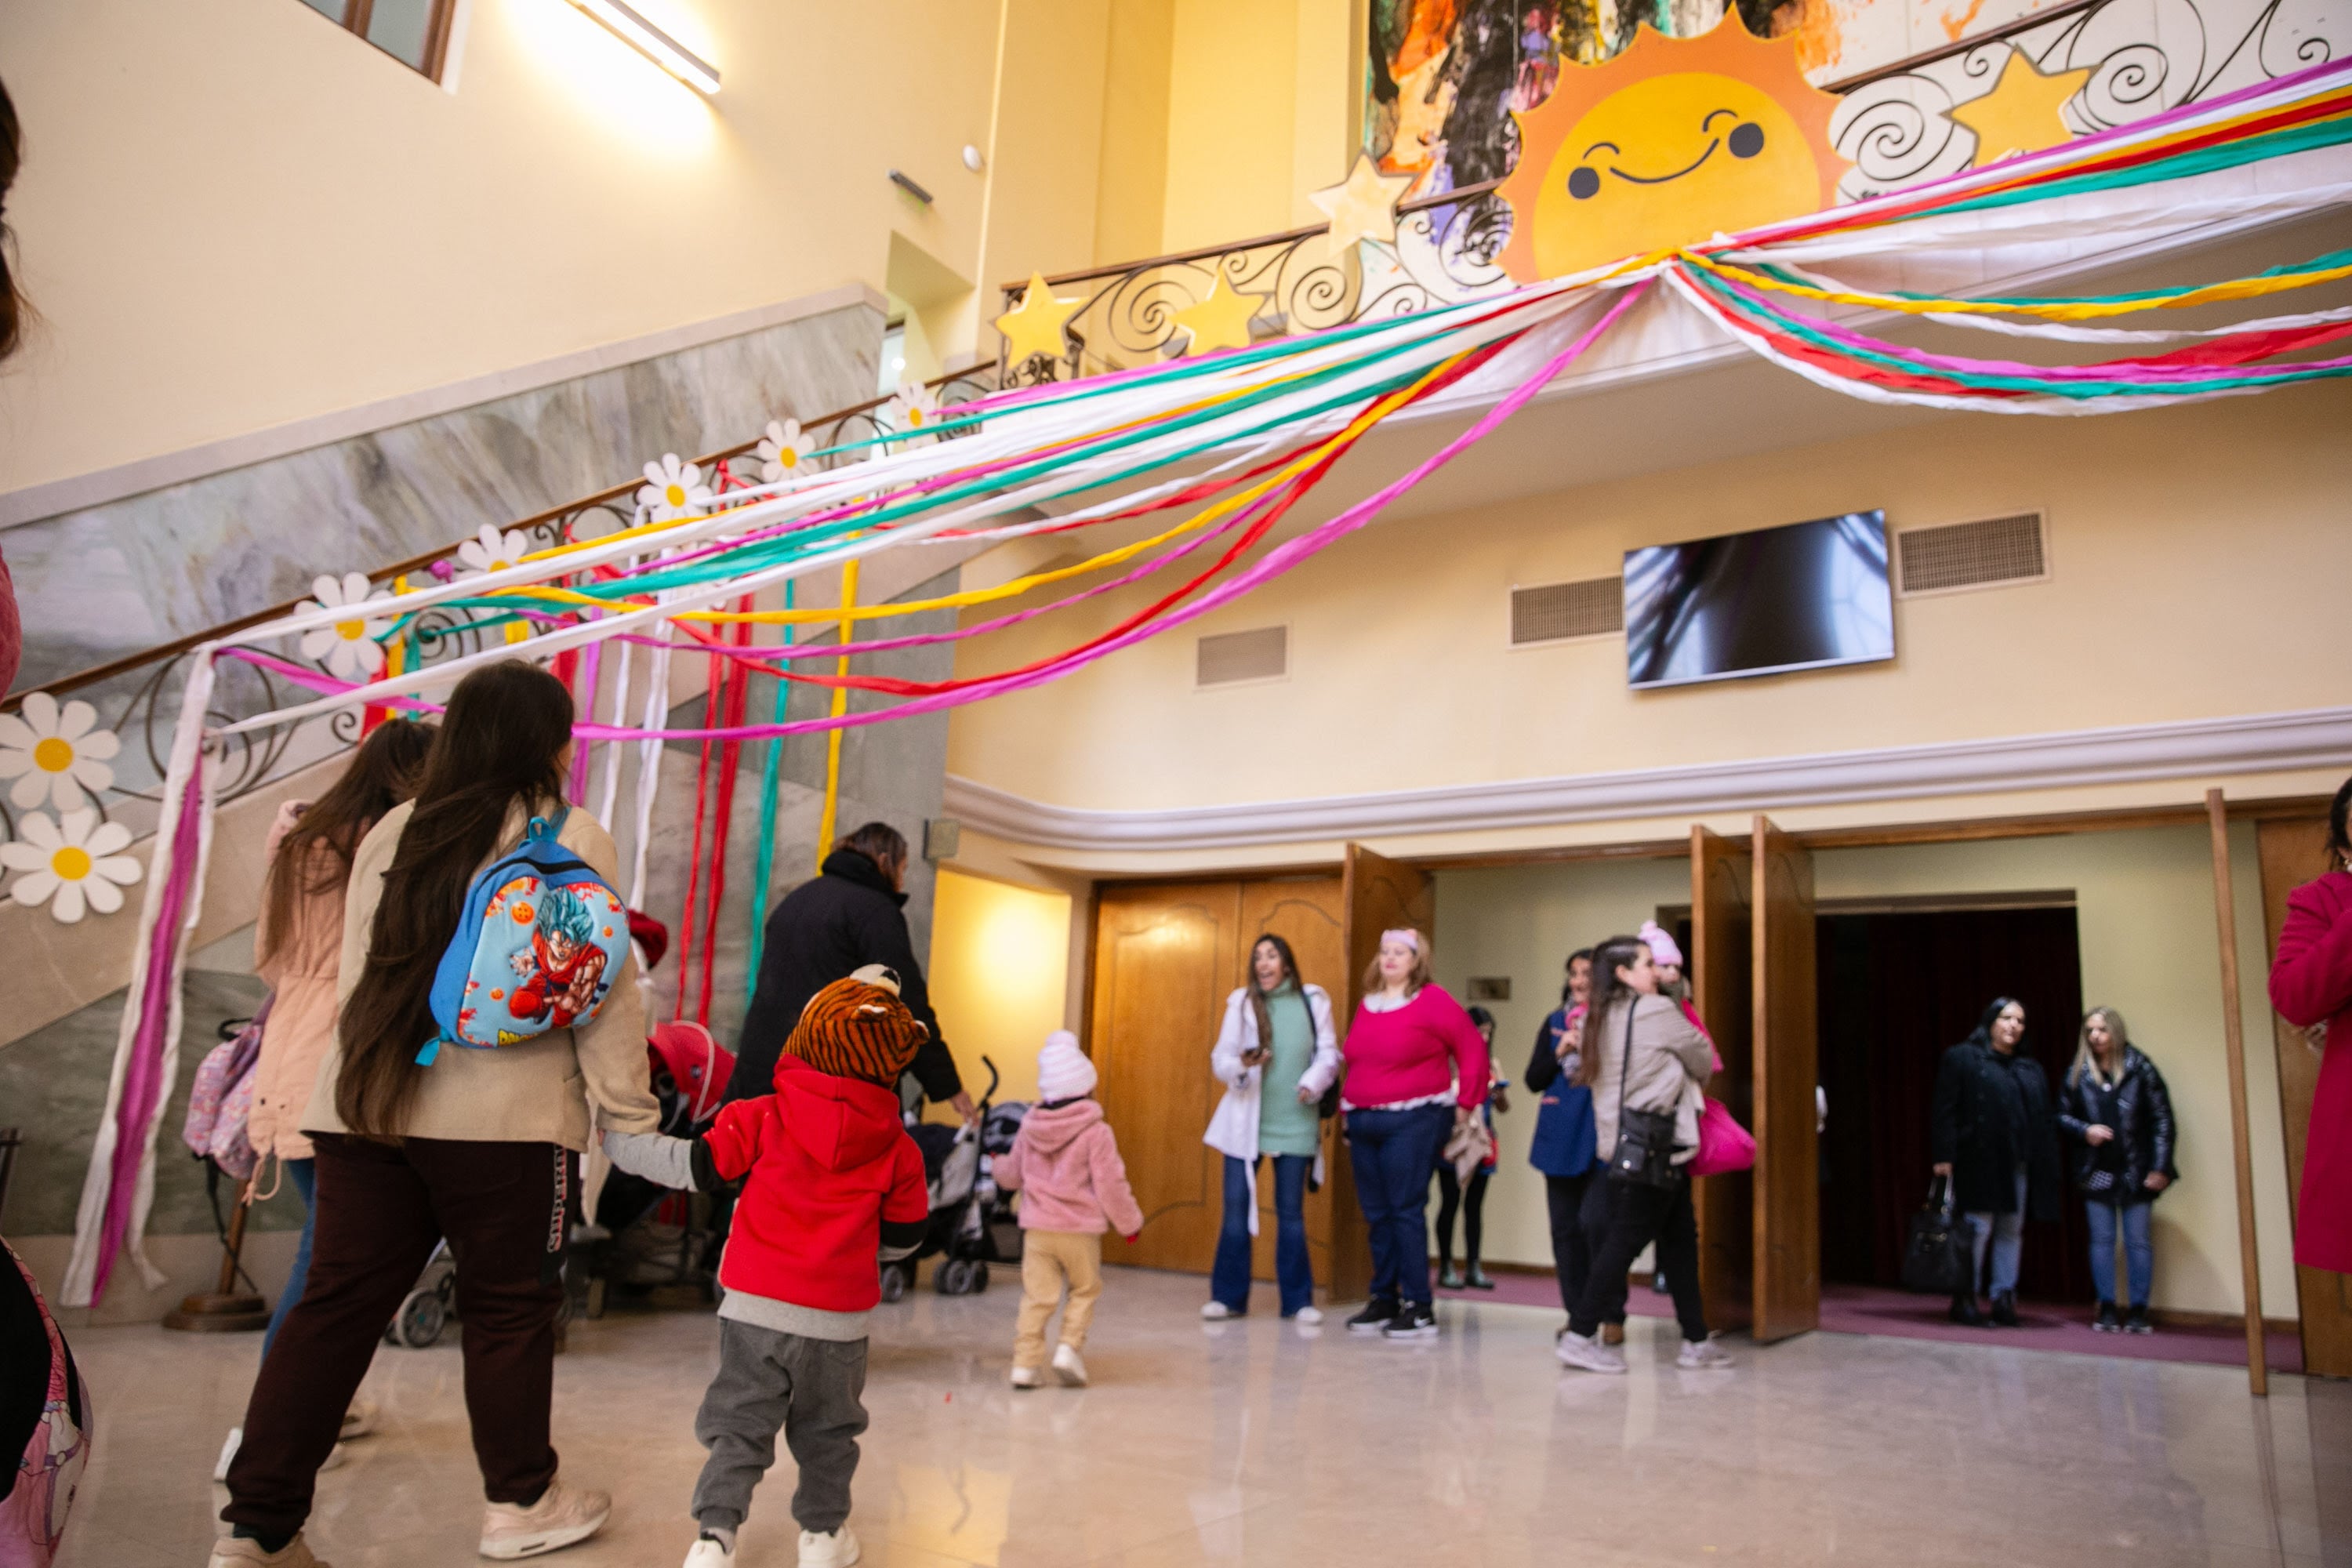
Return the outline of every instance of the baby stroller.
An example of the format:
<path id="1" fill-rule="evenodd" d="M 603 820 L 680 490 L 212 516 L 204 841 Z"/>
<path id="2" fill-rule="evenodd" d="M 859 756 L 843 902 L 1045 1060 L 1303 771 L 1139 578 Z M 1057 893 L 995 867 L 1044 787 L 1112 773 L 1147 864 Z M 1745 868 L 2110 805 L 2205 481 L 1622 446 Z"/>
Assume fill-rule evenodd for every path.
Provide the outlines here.
<path id="1" fill-rule="evenodd" d="M 925 1257 L 942 1257 L 934 1273 L 934 1288 L 942 1295 L 975 1294 L 988 1289 L 990 1262 L 1012 1264 L 1022 1257 L 1021 1235 L 1009 1195 L 998 1190 L 990 1173 L 992 1158 L 1008 1152 L 1030 1107 L 1022 1102 L 991 1103 L 1001 1079 L 990 1058 L 982 1058 L 991 1075 L 976 1127 L 920 1122 L 918 1109 L 907 1111 L 908 1132 L 923 1153 L 930 1207 L 929 1228 L 916 1253 L 882 1266 L 881 1286 L 884 1301 L 899 1300 L 915 1279 L 916 1263 Z"/>
<path id="2" fill-rule="evenodd" d="M 586 1317 L 601 1317 L 611 1288 L 639 1294 L 665 1286 L 689 1285 L 714 1300 L 718 1256 L 725 1231 L 722 1215 L 706 1194 L 681 1194 L 618 1170 L 611 1171 L 599 1195 L 593 1225 L 579 1226 L 573 1235 L 574 1255 L 566 1273 L 575 1282 Z M 699 1023 L 675 1021 L 656 1025 L 646 1047 L 651 1086 L 661 1109 L 660 1133 L 690 1139 L 715 1118 L 735 1060 Z"/>

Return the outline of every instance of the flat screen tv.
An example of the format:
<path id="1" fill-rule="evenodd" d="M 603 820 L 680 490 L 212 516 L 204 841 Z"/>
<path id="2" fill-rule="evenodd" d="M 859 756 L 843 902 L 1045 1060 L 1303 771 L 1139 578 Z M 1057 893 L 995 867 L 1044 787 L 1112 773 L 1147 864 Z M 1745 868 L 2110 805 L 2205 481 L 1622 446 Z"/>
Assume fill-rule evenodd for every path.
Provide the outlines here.
<path id="1" fill-rule="evenodd" d="M 1883 510 L 1874 510 L 1740 533 L 1628 551 L 1624 559 L 1623 585 L 1629 683 L 1639 689 L 1892 659 L 1894 647 L 1888 547 Z"/>

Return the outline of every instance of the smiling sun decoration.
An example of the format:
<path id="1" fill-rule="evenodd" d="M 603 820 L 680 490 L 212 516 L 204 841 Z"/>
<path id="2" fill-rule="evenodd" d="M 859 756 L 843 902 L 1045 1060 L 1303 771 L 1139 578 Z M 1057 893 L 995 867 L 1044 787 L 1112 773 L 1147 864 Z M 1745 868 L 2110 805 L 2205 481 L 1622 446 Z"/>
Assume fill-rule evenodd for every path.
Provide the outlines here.
<path id="1" fill-rule="evenodd" d="M 1768 41 L 1749 35 L 1733 8 L 1704 36 L 1678 40 L 1643 26 L 1633 47 L 1601 66 L 1562 68 L 1554 94 L 1531 112 L 1515 114 L 1520 132 L 1520 159 L 1498 192 L 1513 211 L 1513 234 L 1499 260 L 1509 276 L 1525 282 L 1570 274 L 1594 266 L 1821 210 L 1832 204 L 1845 163 L 1828 144 L 1828 127 L 1838 98 L 1811 87 L 1798 68 L 1796 36 Z"/>

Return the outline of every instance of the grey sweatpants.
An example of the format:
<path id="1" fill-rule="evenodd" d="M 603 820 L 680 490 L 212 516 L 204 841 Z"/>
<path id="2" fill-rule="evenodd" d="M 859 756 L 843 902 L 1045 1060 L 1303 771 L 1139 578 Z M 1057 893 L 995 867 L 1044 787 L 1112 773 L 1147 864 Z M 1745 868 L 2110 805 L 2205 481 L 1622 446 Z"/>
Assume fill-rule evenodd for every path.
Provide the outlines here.
<path id="1" fill-rule="evenodd" d="M 696 1436 L 709 1452 L 693 1494 L 692 1510 L 700 1525 L 739 1530 L 748 1514 L 752 1490 L 775 1460 L 775 1436 L 782 1430 L 800 1472 L 791 1510 L 802 1530 L 822 1533 L 838 1530 L 851 1512 L 850 1485 L 859 1458 L 857 1440 L 869 1421 L 861 1401 L 868 1343 L 813 1339 L 721 1318 L 720 1365 L 697 1415 Z"/>

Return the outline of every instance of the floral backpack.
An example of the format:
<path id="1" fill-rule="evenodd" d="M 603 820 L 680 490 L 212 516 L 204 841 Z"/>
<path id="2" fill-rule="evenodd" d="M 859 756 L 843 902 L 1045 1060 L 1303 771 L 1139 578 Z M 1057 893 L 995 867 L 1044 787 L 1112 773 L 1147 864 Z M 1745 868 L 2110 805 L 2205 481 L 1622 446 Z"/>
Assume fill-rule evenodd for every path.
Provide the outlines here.
<path id="1" fill-rule="evenodd" d="M 274 996 L 266 998 L 257 1014 L 232 1036 L 208 1052 L 195 1073 L 182 1139 L 197 1158 L 212 1158 L 230 1177 L 242 1180 L 251 1175 L 258 1160 L 247 1131 L 263 1032 Z"/>
<path id="2" fill-rule="evenodd" d="M 553 1029 L 578 1026 L 594 1018 L 624 965 L 631 938 L 623 900 L 594 869 L 558 843 L 568 805 L 552 818 L 533 817 L 520 844 L 481 872 L 468 889 L 457 930 L 438 965 L 429 1001 L 440 1033 L 418 1052 L 417 1063 L 429 1066 L 445 1042 L 487 1050 L 519 1044 Z"/>

